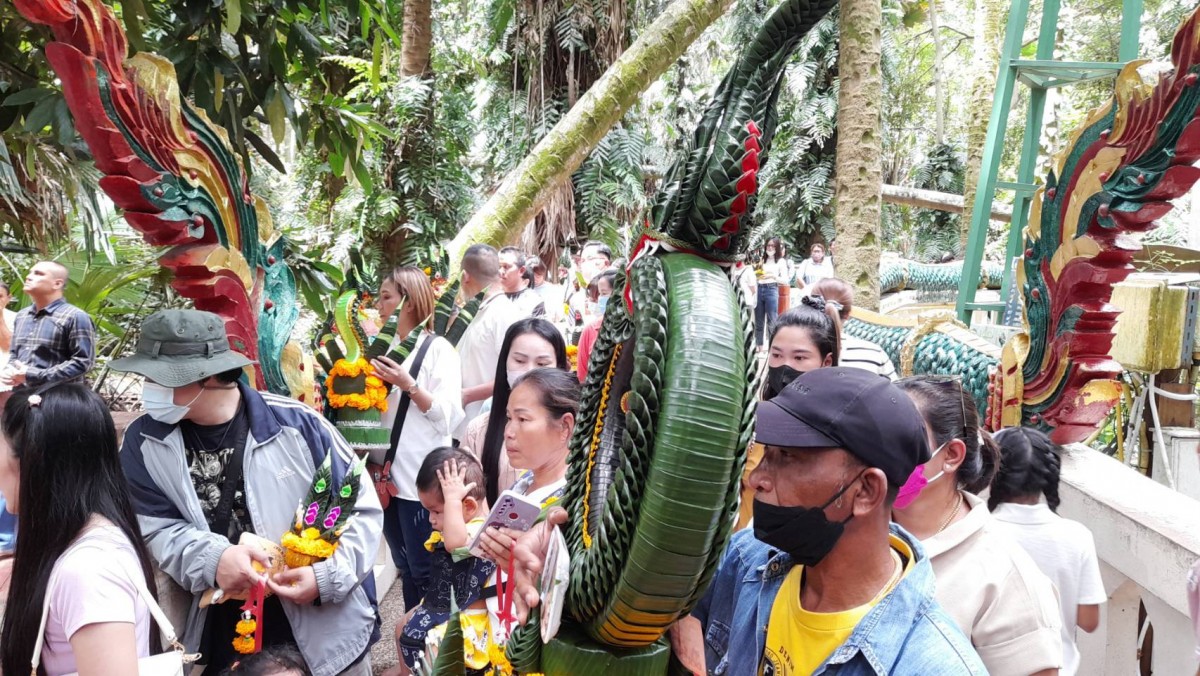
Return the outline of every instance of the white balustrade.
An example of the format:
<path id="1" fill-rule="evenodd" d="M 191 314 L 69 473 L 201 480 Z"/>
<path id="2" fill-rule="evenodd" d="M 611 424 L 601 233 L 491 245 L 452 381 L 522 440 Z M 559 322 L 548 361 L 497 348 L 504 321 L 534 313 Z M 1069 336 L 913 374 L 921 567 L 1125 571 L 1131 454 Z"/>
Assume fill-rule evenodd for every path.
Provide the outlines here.
<path id="1" fill-rule="evenodd" d="M 1077 631 L 1077 640 L 1082 656 L 1080 675 L 1133 676 L 1140 674 L 1139 649 L 1152 646 L 1152 670 L 1155 675 L 1184 676 L 1196 675 L 1195 642 L 1189 617 L 1185 583 L 1188 570 L 1200 556 L 1200 501 L 1172 490 L 1105 455 L 1076 444 L 1067 448 L 1063 458 L 1060 515 L 1084 523 L 1093 533 L 1101 563 L 1102 577 L 1110 599 L 1102 606 L 1100 627 L 1092 635 Z M 1152 642 L 1139 634 L 1139 604 L 1144 604 L 1153 632 Z"/>

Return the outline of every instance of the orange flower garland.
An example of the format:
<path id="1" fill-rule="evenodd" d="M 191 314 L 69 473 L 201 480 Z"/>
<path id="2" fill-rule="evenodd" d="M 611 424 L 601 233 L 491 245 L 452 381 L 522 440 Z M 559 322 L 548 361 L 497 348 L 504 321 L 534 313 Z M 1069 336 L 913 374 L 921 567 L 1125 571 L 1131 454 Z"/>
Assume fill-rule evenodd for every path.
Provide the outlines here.
<path id="1" fill-rule="evenodd" d="M 334 408 L 350 407 L 365 411 L 373 407 L 383 412 L 387 410 L 387 389 L 382 380 L 374 374 L 374 368 L 362 357 L 352 362 L 343 358 L 336 362 L 327 377 L 326 382 L 328 404 Z M 339 377 L 355 378 L 365 373 L 365 393 L 340 394 L 334 391 L 334 380 Z"/>

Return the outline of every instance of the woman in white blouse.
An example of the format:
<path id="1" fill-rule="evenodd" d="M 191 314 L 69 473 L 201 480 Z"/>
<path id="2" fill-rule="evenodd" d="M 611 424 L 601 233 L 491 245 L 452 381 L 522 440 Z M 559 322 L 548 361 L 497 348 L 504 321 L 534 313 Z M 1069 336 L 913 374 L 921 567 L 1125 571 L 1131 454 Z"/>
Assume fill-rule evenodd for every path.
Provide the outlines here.
<path id="1" fill-rule="evenodd" d="M 1000 452 L 992 438 L 980 429 L 976 406 L 957 378 L 934 376 L 916 376 L 896 381 L 923 414 L 933 450 L 930 460 L 916 468 L 899 492 L 894 504 L 893 520 L 921 541 L 936 576 L 936 599 L 971 641 L 991 676 L 1053 676 L 1059 673 L 1063 659 L 1058 598 L 1049 579 L 991 515 L 986 504 L 975 494 L 989 485 L 1000 463 Z"/>
<path id="2" fill-rule="evenodd" d="M 414 607 L 423 596 L 430 573 L 429 552 L 423 547 L 431 532 L 428 513 L 420 504 L 415 483 L 416 475 L 426 455 L 433 449 L 451 444 L 451 433 L 463 419 L 460 357 L 451 343 L 431 332 L 435 297 L 429 278 L 419 268 L 407 266 L 394 269 L 381 283 L 377 307 L 382 318 L 389 318 L 404 300 L 399 316 L 395 341 L 401 341 L 422 323 L 424 329 L 414 348 L 402 365 L 384 357 L 371 362 L 378 377 L 392 385 L 382 423 L 388 429 L 404 420 L 390 476 L 399 493 L 384 511 L 384 535 L 403 583 L 403 594 L 406 607 Z M 417 355 L 425 341 L 432 341 L 415 379 L 410 373 Z M 397 411 L 402 391 L 409 393 L 409 404 L 406 411 Z M 383 462 L 382 450 L 372 461 Z"/>

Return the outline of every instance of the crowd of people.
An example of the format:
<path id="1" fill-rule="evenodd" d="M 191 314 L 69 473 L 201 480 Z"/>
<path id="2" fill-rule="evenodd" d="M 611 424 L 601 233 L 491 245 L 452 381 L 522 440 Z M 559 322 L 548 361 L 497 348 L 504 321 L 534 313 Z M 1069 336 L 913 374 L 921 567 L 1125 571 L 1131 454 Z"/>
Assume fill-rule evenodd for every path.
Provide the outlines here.
<path id="1" fill-rule="evenodd" d="M 252 389 L 243 375 L 252 361 L 230 349 L 222 318 L 195 310 L 164 310 L 143 321 L 135 352 L 109 366 L 144 378 L 141 415 L 120 438 L 104 401 L 82 381 L 94 362 L 95 332 L 86 314 L 63 301 L 67 270 L 55 263 L 38 263 L 25 282 L 32 304 L 0 327 L 0 345 L 11 352 L 0 374 L 0 492 L 17 524 L 8 531 L 12 573 L 0 637 L 0 672 L 137 674 L 140 661 L 173 649 L 159 640 L 176 636 L 206 674 L 371 674 L 370 646 L 388 635 L 402 660 L 391 674 L 408 674 L 444 631 L 453 607 L 462 608 L 466 667 L 478 670 L 503 657 L 509 602 L 520 619 L 540 602 L 536 585 L 551 530 L 569 517 L 556 503 L 565 490 L 568 455 L 590 350 L 620 278 L 608 247 L 589 241 L 558 286 L 547 279 L 545 262 L 514 249 L 472 245 L 461 260 L 463 297 L 484 296 L 457 348 L 432 331 L 433 286 L 421 269 L 403 266 L 384 274 L 376 303 L 382 319 L 397 314 L 399 338 L 417 330 L 421 338 L 403 363 L 377 358 L 372 372 L 391 386 L 383 425 L 393 433 L 386 476 L 355 475 L 356 454 L 329 421 L 302 403 Z M 973 398 L 956 377 L 915 376 L 901 379 L 883 349 L 843 332 L 854 302 L 852 286 L 832 275 L 832 262 L 820 244 L 800 267 L 791 265 L 781 241 L 770 239 L 750 289 L 740 268 L 730 274 L 759 311 L 765 378 L 745 474 L 739 523 L 705 597 L 669 633 L 678 661 L 695 674 L 1075 674 L 1080 662 L 1075 630 L 1094 631 L 1105 596 L 1090 532 L 1057 514 L 1060 449 L 1037 429 L 984 430 Z M 244 543 L 244 533 L 275 540 L 292 526 L 296 505 L 326 462 L 334 485 L 361 481 L 353 511 L 332 557 L 281 571 L 263 550 Z M 382 627 L 372 569 L 383 541 L 398 572 L 406 613 L 394 627 Z M 246 619 L 236 600 L 263 585 L 269 592 L 260 610 L 262 653 L 245 657 L 232 644 Z M 547 518 L 527 531 L 485 527 L 485 516 L 503 499 L 547 507 Z M 390 498 L 381 504 L 374 482 L 390 483 Z"/>

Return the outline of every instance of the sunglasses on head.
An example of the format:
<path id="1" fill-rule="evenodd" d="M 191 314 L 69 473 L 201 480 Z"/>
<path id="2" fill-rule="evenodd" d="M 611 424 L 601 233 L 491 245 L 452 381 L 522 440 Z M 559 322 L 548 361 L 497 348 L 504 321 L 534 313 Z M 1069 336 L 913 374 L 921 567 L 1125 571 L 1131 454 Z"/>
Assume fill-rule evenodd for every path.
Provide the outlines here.
<path id="1" fill-rule="evenodd" d="M 965 391 L 963 387 L 961 376 L 949 374 L 939 374 L 937 375 L 930 375 L 923 378 L 928 383 L 949 389 L 953 388 L 957 399 L 960 404 L 960 409 L 962 424 L 962 431 L 963 439 L 967 439 L 967 420 L 965 412 Z"/>

